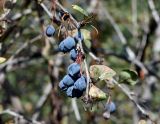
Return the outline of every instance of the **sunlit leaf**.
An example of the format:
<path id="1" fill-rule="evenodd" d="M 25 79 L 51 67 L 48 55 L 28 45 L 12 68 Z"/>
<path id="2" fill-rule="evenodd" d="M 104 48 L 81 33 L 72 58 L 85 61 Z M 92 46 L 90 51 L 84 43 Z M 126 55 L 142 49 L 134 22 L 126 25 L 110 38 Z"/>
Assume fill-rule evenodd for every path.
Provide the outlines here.
<path id="1" fill-rule="evenodd" d="M 91 36 L 90 31 L 85 29 L 81 29 L 81 32 L 84 38 L 84 40 L 91 40 Z"/>
<path id="2" fill-rule="evenodd" d="M 92 65 L 90 68 L 90 74 L 91 78 L 98 79 L 99 78 L 101 80 L 109 80 L 113 78 L 113 76 L 117 75 L 115 74 L 117 73 L 110 68 L 104 65 Z"/>
<path id="3" fill-rule="evenodd" d="M 0 57 L 0 63 L 2 63 L 6 61 L 6 58 L 2 57 Z"/>
<path id="4" fill-rule="evenodd" d="M 137 82 L 138 76 L 136 72 L 132 70 L 124 69 L 126 70 L 121 71 L 119 77 L 119 81 L 120 83 L 124 83 L 132 85 L 135 85 Z"/>
<path id="5" fill-rule="evenodd" d="M 86 16 L 89 16 L 88 12 L 79 6 L 77 5 L 72 5 L 72 8 L 77 11 L 81 13 Z"/>
<path id="6" fill-rule="evenodd" d="M 100 89 L 94 85 L 93 84 L 90 88 L 89 93 L 90 98 L 94 101 L 101 101 L 107 99 L 107 96 L 105 92 L 104 92 Z"/>
<path id="7" fill-rule="evenodd" d="M 91 48 L 91 44 L 90 40 L 84 40 L 85 45 L 89 48 Z"/>
<path id="8" fill-rule="evenodd" d="M 115 84 L 110 80 L 109 80 L 105 82 L 107 83 L 106 84 L 107 88 L 112 89 L 114 88 Z"/>

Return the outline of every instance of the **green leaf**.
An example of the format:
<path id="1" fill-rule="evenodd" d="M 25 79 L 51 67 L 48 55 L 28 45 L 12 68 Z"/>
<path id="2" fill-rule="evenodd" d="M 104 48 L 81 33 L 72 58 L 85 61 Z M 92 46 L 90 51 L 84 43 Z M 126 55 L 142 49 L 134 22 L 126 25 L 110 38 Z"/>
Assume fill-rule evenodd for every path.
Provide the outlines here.
<path id="1" fill-rule="evenodd" d="M 90 31 L 85 29 L 81 29 L 82 35 L 83 33 L 84 40 L 91 40 L 91 35 Z"/>
<path id="2" fill-rule="evenodd" d="M 119 80 L 121 80 L 118 82 L 132 85 L 135 85 L 137 82 L 138 76 L 136 72 L 132 70 L 124 69 L 126 70 L 121 71 L 119 76 Z"/>
<path id="3" fill-rule="evenodd" d="M 107 96 L 105 92 L 104 92 L 100 89 L 94 85 L 92 84 L 91 88 L 90 86 L 89 94 L 90 98 L 95 102 L 97 101 L 101 101 L 107 99 Z"/>
<path id="4" fill-rule="evenodd" d="M 91 48 L 91 44 L 90 40 L 84 40 L 85 45 L 89 48 Z"/>
<path id="5" fill-rule="evenodd" d="M 77 11 L 81 13 L 86 16 L 89 16 L 88 12 L 79 6 L 77 5 L 72 5 L 72 8 Z"/>
<path id="6" fill-rule="evenodd" d="M 6 58 L 2 57 L 0 57 L 0 64 L 6 61 Z"/>
<path id="7" fill-rule="evenodd" d="M 113 76 L 117 75 L 115 74 L 117 73 L 110 68 L 104 65 L 93 65 L 91 66 L 90 67 L 90 74 L 91 78 L 98 79 L 99 78 L 101 80 L 109 80 L 113 78 Z"/>
<path id="8" fill-rule="evenodd" d="M 85 29 L 81 29 L 82 34 L 84 38 L 84 42 L 87 47 L 90 48 L 91 46 L 91 36 L 90 31 Z"/>

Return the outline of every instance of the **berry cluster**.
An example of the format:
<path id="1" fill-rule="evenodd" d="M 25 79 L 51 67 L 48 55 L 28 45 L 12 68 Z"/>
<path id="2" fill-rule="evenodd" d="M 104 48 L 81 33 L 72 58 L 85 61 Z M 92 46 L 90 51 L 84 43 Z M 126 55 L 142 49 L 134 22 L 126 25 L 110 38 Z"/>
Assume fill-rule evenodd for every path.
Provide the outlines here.
<path id="1" fill-rule="evenodd" d="M 78 40 L 78 33 L 74 38 L 70 36 L 69 36 L 62 41 L 61 42 L 59 45 L 59 50 L 64 53 L 70 52 L 70 57 L 74 62 L 68 68 L 68 74 L 64 76 L 62 80 L 60 81 L 59 85 L 60 89 L 66 92 L 67 96 L 72 97 L 77 97 L 77 98 L 82 96 L 84 91 L 85 91 L 86 87 L 86 78 L 81 73 L 81 67 L 80 63 L 83 58 L 83 56 L 79 49 L 78 51 L 76 48 Z M 52 25 L 48 25 L 45 32 L 46 34 L 46 36 L 50 37 L 54 36 L 55 32 L 55 28 Z M 81 38 L 83 41 L 83 37 L 81 33 Z"/>
<path id="2" fill-rule="evenodd" d="M 84 91 L 85 91 L 86 87 L 86 80 L 85 75 L 84 77 L 81 73 L 81 67 L 80 62 L 81 64 L 82 55 L 80 51 L 76 49 L 76 46 L 77 42 L 76 37 L 74 38 L 70 36 L 69 36 L 63 40 L 59 45 L 59 50 L 64 53 L 70 52 L 70 56 L 71 60 L 72 60 L 75 62 L 70 65 L 69 66 L 67 72 L 68 74 L 64 76 L 62 80 L 60 81 L 59 86 L 61 90 L 65 91 L 68 97 L 77 97 L 77 98 L 82 96 Z"/>

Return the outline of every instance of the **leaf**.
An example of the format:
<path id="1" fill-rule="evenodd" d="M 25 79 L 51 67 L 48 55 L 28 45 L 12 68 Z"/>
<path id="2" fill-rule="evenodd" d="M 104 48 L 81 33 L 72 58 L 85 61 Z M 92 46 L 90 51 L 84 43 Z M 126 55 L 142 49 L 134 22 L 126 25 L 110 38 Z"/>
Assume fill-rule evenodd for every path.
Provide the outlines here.
<path id="1" fill-rule="evenodd" d="M 86 16 L 89 16 L 88 12 L 79 6 L 77 5 L 72 5 L 72 8 L 77 11 L 81 13 Z"/>
<path id="2" fill-rule="evenodd" d="M 115 85 L 111 80 L 107 81 L 106 80 L 106 85 L 108 89 L 112 89 L 116 86 Z"/>
<path id="3" fill-rule="evenodd" d="M 137 82 L 138 76 L 136 72 L 132 70 L 124 69 L 126 70 L 121 71 L 119 77 L 120 83 L 124 83 L 132 85 L 135 85 Z"/>
<path id="4" fill-rule="evenodd" d="M 90 74 L 91 78 L 98 79 L 99 78 L 101 80 L 110 80 L 114 77 L 113 76 L 117 75 L 115 74 L 117 73 L 110 68 L 104 65 L 92 65 L 90 68 Z"/>
<path id="5" fill-rule="evenodd" d="M 0 64 L 6 61 L 6 58 L 2 57 L 0 57 Z"/>
<path id="6" fill-rule="evenodd" d="M 90 98 L 94 101 L 101 101 L 107 99 L 107 96 L 105 92 L 104 92 L 100 89 L 94 85 L 92 84 L 91 88 L 90 86 L 89 94 Z"/>
<path id="7" fill-rule="evenodd" d="M 89 48 L 91 48 L 91 44 L 90 40 L 84 40 L 85 45 Z"/>
<path id="8" fill-rule="evenodd" d="M 85 29 L 81 29 L 81 30 L 84 40 L 85 45 L 89 48 L 91 47 L 91 36 L 90 31 Z"/>
<path id="9" fill-rule="evenodd" d="M 85 29 L 81 29 L 82 34 L 84 38 L 84 40 L 91 40 L 91 36 L 90 31 Z"/>

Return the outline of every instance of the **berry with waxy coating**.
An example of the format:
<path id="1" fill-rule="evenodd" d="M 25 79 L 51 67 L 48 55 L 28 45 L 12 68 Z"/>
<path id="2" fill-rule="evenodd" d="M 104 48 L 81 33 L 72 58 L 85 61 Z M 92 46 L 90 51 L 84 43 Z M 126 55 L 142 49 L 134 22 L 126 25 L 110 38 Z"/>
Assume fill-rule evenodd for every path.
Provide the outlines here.
<path id="1" fill-rule="evenodd" d="M 116 106 L 114 102 L 109 102 L 109 103 L 105 105 L 105 110 L 111 112 L 111 113 L 115 111 L 116 110 Z"/>
<path id="2" fill-rule="evenodd" d="M 62 80 L 59 84 L 59 88 L 64 91 L 66 91 L 67 90 L 67 86 L 65 85 L 64 84 Z"/>
<path id="3" fill-rule="evenodd" d="M 82 96 L 83 95 L 83 91 L 77 90 L 79 89 L 73 89 L 72 94 L 73 96 L 78 98 Z"/>
<path id="4" fill-rule="evenodd" d="M 62 79 L 63 84 L 67 86 L 69 86 L 73 85 L 75 81 L 73 80 L 71 76 L 67 75 L 63 77 L 65 78 Z"/>
<path id="5" fill-rule="evenodd" d="M 84 91 L 85 90 L 87 85 L 86 82 L 86 78 L 83 76 L 81 76 L 74 84 L 74 88 L 80 90 L 80 91 Z"/>
<path id="6" fill-rule="evenodd" d="M 70 51 L 65 47 L 64 41 L 63 43 L 62 41 L 59 45 L 59 49 L 60 51 L 65 53 Z"/>
<path id="7" fill-rule="evenodd" d="M 74 39 L 75 38 L 73 38 L 69 36 L 67 38 L 62 41 L 59 45 L 59 50 L 63 52 L 68 52 L 73 49 L 76 45 L 76 43 Z"/>
<path id="8" fill-rule="evenodd" d="M 76 60 L 78 54 L 76 49 L 72 49 L 70 52 L 70 57 L 73 61 L 77 61 Z"/>
<path id="9" fill-rule="evenodd" d="M 68 96 L 69 97 L 73 97 L 72 92 L 73 92 L 73 88 L 75 87 L 72 86 L 70 87 L 66 90 L 67 97 Z"/>
<path id="10" fill-rule="evenodd" d="M 47 26 L 46 31 L 46 35 L 49 37 L 53 36 L 55 33 L 55 29 L 52 25 L 48 25 L 50 26 Z"/>
<path id="11" fill-rule="evenodd" d="M 83 92 L 79 90 L 75 89 L 74 90 L 74 86 L 70 86 L 66 91 L 67 96 L 70 97 L 74 98 L 75 97 L 79 98 L 80 97 L 83 95 Z"/>
<path id="12" fill-rule="evenodd" d="M 76 63 L 72 63 L 68 68 L 68 72 L 70 76 L 71 75 L 73 77 L 78 77 L 80 73 L 80 64 Z"/>

